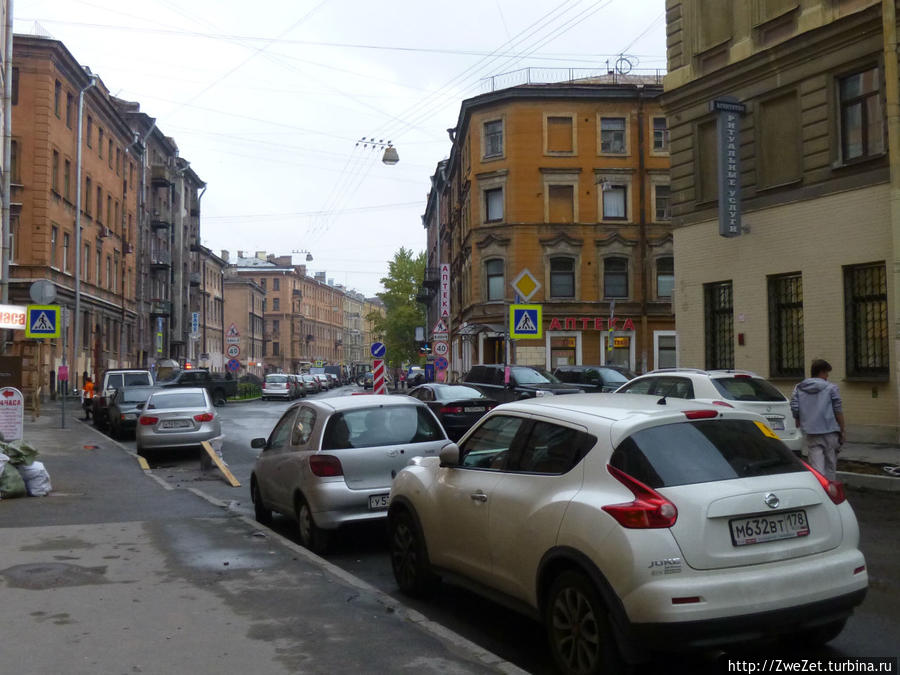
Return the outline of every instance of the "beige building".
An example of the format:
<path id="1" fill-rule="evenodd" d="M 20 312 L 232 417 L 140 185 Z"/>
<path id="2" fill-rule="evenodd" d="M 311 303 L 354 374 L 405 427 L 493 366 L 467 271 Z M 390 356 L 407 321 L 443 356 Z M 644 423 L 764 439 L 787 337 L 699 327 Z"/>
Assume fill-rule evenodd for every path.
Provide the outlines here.
<path id="1" fill-rule="evenodd" d="M 197 246 L 198 250 L 190 276 L 192 312 L 198 313 L 198 332 L 192 339 L 192 359 L 201 366 L 219 372 L 223 372 L 228 358 L 225 352 L 224 337 L 224 279 L 226 262 L 206 247 Z"/>
<path id="2" fill-rule="evenodd" d="M 680 345 L 680 365 L 704 368 L 747 368 L 768 377 L 786 393 L 808 373 L 812 358 L 826 358 L 834 367 L 831 377 L 841 388 L 850 439 L 897 442 L 899 424 L 897 379 L 898 264 L 900 260 L 900 120 L 888 116 L 899 105 L 895 19 L 883 24 L 879 0 L 738 0 L 730 4 L 712 0 L 667 0 L 668 65 L 663 106 L 669 120 L 675 264 L 675 309 Z M 737 177 L 744 212 L 740 236 L 719 236 L 716 122 L 709 103 L 728 94 L 746 107 L 738 122 L 740 169 Z"/>
<path id="3" fill-rule="evenodd" d="M 224 282 L 224 299 L 225 349 L 233 345 L 238 347 L 238 354 L 234 357 L 242 366 L 233 374 L 238 377 L 249 373 L 258 377 L 264 377 L 265 371 L 263 360 L 264 350 L 264 313 L 265 291 L 262 287 L 251 279 L 237 275 L 231 270 L 227 270 Z"/>

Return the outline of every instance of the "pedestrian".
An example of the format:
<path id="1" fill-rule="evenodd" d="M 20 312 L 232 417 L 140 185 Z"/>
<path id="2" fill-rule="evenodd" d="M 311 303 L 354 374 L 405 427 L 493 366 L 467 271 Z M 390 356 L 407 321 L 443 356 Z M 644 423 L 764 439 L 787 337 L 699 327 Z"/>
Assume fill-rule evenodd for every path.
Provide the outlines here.
<path id="1" fill-rule="evenodd" d="M 797 385 L 792 392 L 790 404 L 795 421 L 806 437 L 809 464 L 829 480 L 836 481 L 836 467 L 837 455 L 845 441 L 845 422 L 842 410 L 842 400 L 837 385 L 827 380 L 832 369 L 831 365 L 823 359 L 814 359 L 811 365 L 811 376 Z"/>
<path id="2" fill-rule="evenodd" d="M 87 421 L 91 419 L 91 415 L 93 411 L 93 407 L 94 385 L 90 377 L 85 377 L 84 383 L 82 404 L 85 414 L 84 420 Z"/>

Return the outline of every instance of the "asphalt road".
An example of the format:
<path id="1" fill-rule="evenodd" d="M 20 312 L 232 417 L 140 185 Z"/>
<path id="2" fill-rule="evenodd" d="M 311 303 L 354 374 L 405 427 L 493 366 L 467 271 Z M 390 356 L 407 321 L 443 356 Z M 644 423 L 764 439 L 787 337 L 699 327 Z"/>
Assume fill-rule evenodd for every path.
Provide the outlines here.
<path id="1" fill-rule="evenodd" d="M 463 590 L 445 584 L 428 602 L 413 601 L 399 593 L 391 572 L 384 528 L 370 526 L 343 530 L 326 559 L 485 648 L 532 673 L 541 674 L 554 672 L 541 627 L 537 623 Z M 859 656 L 899 656 L 900 649 L 900 567 L 895 554 L 897 535 L 900 530 L 900 494 L 855 490 L 848 493 L 860 523 L 862 536 L 861 547 L 867 558 L 871 583 L 867 598 L 839 637 L 827 646 L 816 651 L 765 653 L 757 649 L 751 656 L 793 658 Z M 266 436 L 291 402 L 257 401 L 230 405 L 219 409 L 225 438 L 222 455 L 243 487 L 231 488 L 215 474 L 200 473 L 198 457 L 163 457 L 153 464 L 154 473 L 172 483 L 193 487 L 228 504 L 231 509 L 251 515 L 253 511 L 249 496 L 249 476 L 259 451 L 250 447 L 251 438 Z M 640 673 L 721 673 L 723 655 L 710 653 L 651 665 L 640 669 Z M 298 542 L 292 521 L 276 516 L 273 529 Z M 320 397 L 349 395 L 361 389 L 355 385 L 314 395 Z M 133 441 L 123 441 L 124 445 L 133 447 Z"/>

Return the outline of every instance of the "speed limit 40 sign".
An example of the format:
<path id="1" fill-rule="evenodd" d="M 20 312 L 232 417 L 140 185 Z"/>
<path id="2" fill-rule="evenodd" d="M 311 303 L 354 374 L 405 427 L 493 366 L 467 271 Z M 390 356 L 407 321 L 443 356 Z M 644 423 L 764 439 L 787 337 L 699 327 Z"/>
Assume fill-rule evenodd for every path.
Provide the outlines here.
<path id="1" fill-rule="evenodd" d="M 437 356 L 446 356 L 449 352 L 449 346 L 447 342 L 443 341 L 438 341 L 433 343 L 432 348 L 433 353 Z"/>
<path id="2" fill-rule="evenodd" d="M 234 344 L 230 344 L 227 348 L 226 352 L 229 357 L 234 358 L 238 357 L 240 354 L 240 347 Z"/>

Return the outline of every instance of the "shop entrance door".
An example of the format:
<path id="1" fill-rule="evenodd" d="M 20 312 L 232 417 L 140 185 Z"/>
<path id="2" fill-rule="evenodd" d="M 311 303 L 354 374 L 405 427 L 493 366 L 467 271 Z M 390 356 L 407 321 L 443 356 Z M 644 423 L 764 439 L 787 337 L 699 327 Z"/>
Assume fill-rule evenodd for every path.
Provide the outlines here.
<path id="1" fill-rule="evenodd" d="M 551 337 L 551 353 L 550 366 L 551 370 L 561 366 L 572 365 L 576 365 L 576 337 Z"/>

